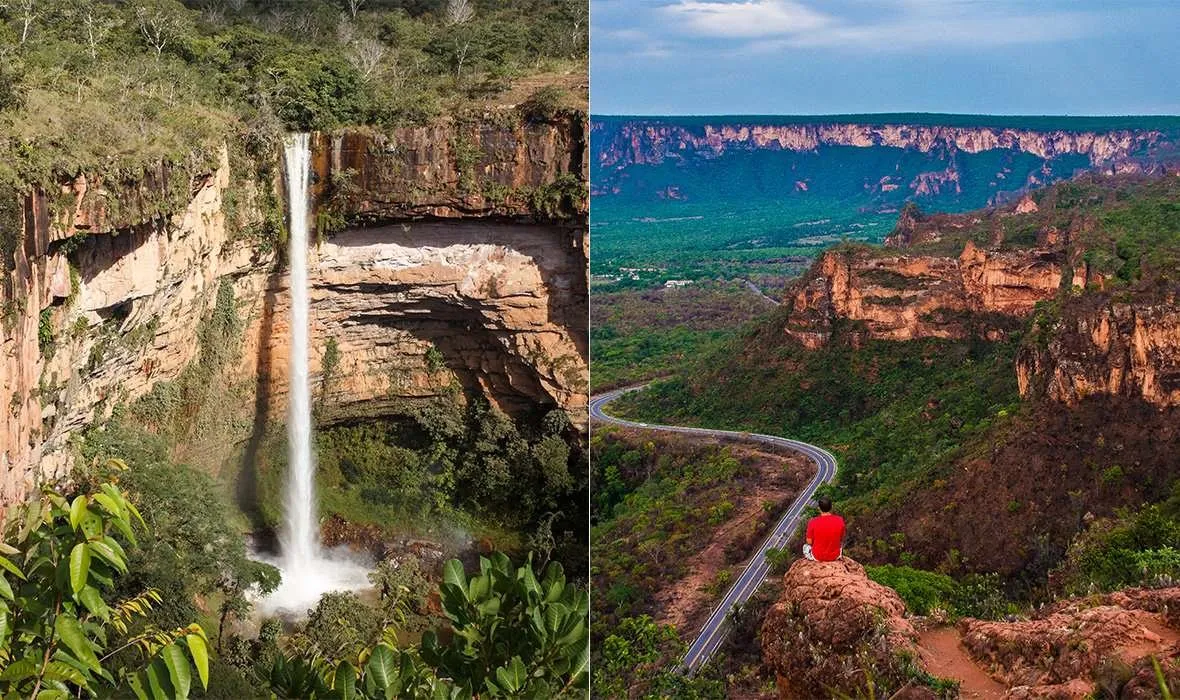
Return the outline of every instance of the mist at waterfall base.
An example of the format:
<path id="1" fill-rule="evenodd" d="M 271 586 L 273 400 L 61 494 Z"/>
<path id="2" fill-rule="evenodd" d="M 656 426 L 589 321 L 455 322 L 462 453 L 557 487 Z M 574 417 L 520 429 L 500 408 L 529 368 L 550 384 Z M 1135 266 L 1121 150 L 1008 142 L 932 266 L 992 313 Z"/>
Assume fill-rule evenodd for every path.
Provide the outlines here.
<path id="1" fill-rule="evenodd" d="M 270 614 L 301 615 L 314 606 L 323 594 L 330 591 L 363 589 L 369 587 L 367 576 L 371 562 L 365 561 L 346 548 L 327 550 L 321 546 L 316 512 L 315 465 L 312 443 L 309 361 L 308 220 L 310 156 L 309 135 L 293 134 L 285 139 L 285 163 L 289 210 L 289 286 L 291 301 L 290 383 L 287 428 L 289 459 L 284 502 L 284 520 L 279 537 L 280 551 L 277 557 L 259 554 L 255 558 L 277 566 L 283 575 L 279 589 L 257 602 L 262 611 Z"/>

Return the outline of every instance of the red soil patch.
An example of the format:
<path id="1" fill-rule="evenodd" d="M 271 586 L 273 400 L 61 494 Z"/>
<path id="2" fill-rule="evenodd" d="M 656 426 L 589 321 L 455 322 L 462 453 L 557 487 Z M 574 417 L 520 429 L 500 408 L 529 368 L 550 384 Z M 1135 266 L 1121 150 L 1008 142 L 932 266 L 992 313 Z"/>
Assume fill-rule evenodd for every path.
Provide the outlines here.
<path id="1" fill-rule="evenodd" d="M 938 677 L 959 681 L 960 685 L 960 699 L 965 700 L 999 700 L 1004 697 L 1007 689 L 989 676 L 970 658 L 961 644 L 957 630 L 949 627 L 940 627 L 921 632 L 919 636 L 919 651 L 929 673 Z"/>

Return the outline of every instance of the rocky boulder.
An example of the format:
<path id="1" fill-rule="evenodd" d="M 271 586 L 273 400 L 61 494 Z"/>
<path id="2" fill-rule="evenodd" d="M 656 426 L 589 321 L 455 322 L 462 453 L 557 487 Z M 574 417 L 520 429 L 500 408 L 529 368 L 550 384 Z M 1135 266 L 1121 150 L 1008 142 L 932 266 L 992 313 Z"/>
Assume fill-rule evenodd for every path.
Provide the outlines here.
<path id="1" fill-rule="evenodd" d="M 769 610 L 762 627 L 761 638 L 764 662 L 777 675 L 780 698 L 810 698 L 846 694 L 855 697 L 868 696 L 870 682 L 877 697 L 886 697 L 907 685 L 917 666 L 917 633 L 904 617 L 905 605 L 895 591 L 869 580 L 862 565 L 846 557 L 833 562 L 796 561 L 785 576 L 783 597 Z"/>
<path id="2" fill-rule="evenodd" d="M 1049 607 L 1030 620 L 999 622 L 965 619 L 958 624 L 965 649 L 989 674 L 1009 687 L 1009 698 L 1080 698 L 1089 696 L 1097 687 L 1103 689 L 1102 697 L 1158 697 L 1159 689 L 1151 665 L 1151 656 L 1161 661 L 1167 675 L 1180 675 L 1175 663 L 1180 656 L 1180 631 L 1177 627 L 1176 609 L 1180 608 L 1180 588 L 1153 590 L 1135 589 L 1095 598 L 1072 599 Z"/>

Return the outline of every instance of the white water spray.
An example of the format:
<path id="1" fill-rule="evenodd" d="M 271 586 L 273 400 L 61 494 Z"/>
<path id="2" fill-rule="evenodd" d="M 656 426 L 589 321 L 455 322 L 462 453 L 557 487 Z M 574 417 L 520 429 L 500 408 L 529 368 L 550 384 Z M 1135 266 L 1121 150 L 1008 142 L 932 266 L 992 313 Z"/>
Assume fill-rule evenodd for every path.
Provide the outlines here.
<path id="1" fill-rule="evenodd" d="M 325 552 L 319 542 L 315 487 L 315 463 L 312 447 L 309 369 L 309 345 L 310 309 L 308 283 L 308 229 L 310 150 L 308 134 L 291 134 L 284 142 L 287 192 L 289 203 L 289 290 L 291 302 L 290 327 L 289 407 L 287 424 L 289 460 L 285 498 L 284 524 L 280 532 L 281 554 L 275 563 L 283 573 L 281 587 L 261 602 L 264 610 L 300 615 L 312 607 L 323 593 L 334 590 L 354 590 L 367 586 L 366 568 L 344 552 Z"/>

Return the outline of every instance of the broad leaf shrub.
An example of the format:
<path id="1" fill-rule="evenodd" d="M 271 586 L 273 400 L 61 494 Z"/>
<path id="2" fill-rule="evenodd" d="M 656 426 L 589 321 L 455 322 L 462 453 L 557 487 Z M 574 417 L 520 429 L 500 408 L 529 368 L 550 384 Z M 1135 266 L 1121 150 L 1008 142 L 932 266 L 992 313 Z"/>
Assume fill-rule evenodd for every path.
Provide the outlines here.
<path id="1" fill-rule="evenodd" d="M 1115 590 L 1130 586 L 1169 586 L 1180 580 L 1180 480 L 1172 498 L 1161 504 L 1145 506 L 1137 511 L 1122 508 L 1111 518 L 1096 519 L 1072 543 L 1061 566 L 1054 573 L 1054 577 L 1067 594 L 1078 595 Z"/>
<path id="2" fill-rule="evenodd" d="M 537 578 L 530 558 L 517 569 L 502 552 L 479 558 L 479 572 L 469 578 L 458 560 L 447 561 L 440 590 L 442 610 L 450 622 L 449 634 L 427 631 L 419 646 L 400 647 L 392 630 L 387 630 L 381 642 L 351 658 L 332 659 L 312 653 L 277 655 L 269 671 L 269 687 L 278 697 L 320 700 L 394 698 L 546 698 L 583 697 L 588 687 L 589 643 L 588 630 L 589 594 L 566 581 L 561 565 L 551 561 Z"/>
<path id="3" fill-rule="evenodd" d="M 195 683 L 208 685 L 209 655 L 206 633 L 196 623 L 168 630 L 139 623 L 162 598 L 152 589 L 122 601 L 111 598 L 118 580 L 128 574 L 128 548 L 136 547 L 135 525 L 143 526 L 143 517 L 114 482 L 104 481 L 88 491 L 69 495 L 47 487 L 36 498 L 8 509 L 5 515 L 0 562 L 0 697 L 54 700 L 76 697 L 106 698 L 133 695 L 140 699 L 187 698 Z M 111 467 L 125 469 L 123 464 L 113 460 Z M 119 653 L 134 649 L 134 657 Z"/>
<path id="4" fill-rule="evenodd" d="M 995 574 L 969 574 L 957 580 L 944 574 L 904 566 L 882 565 L 878 566 L 866 566 L 866 573 L 871 580 L 895 590 L 905 603 L 908 610 L 915 615 L 928 615 L 941 611 L 952 617 L 971 617 L 981 619 L 998 619 L 1018 611 L 1017 607 L 1004 595 L 999 576 Z"/>

